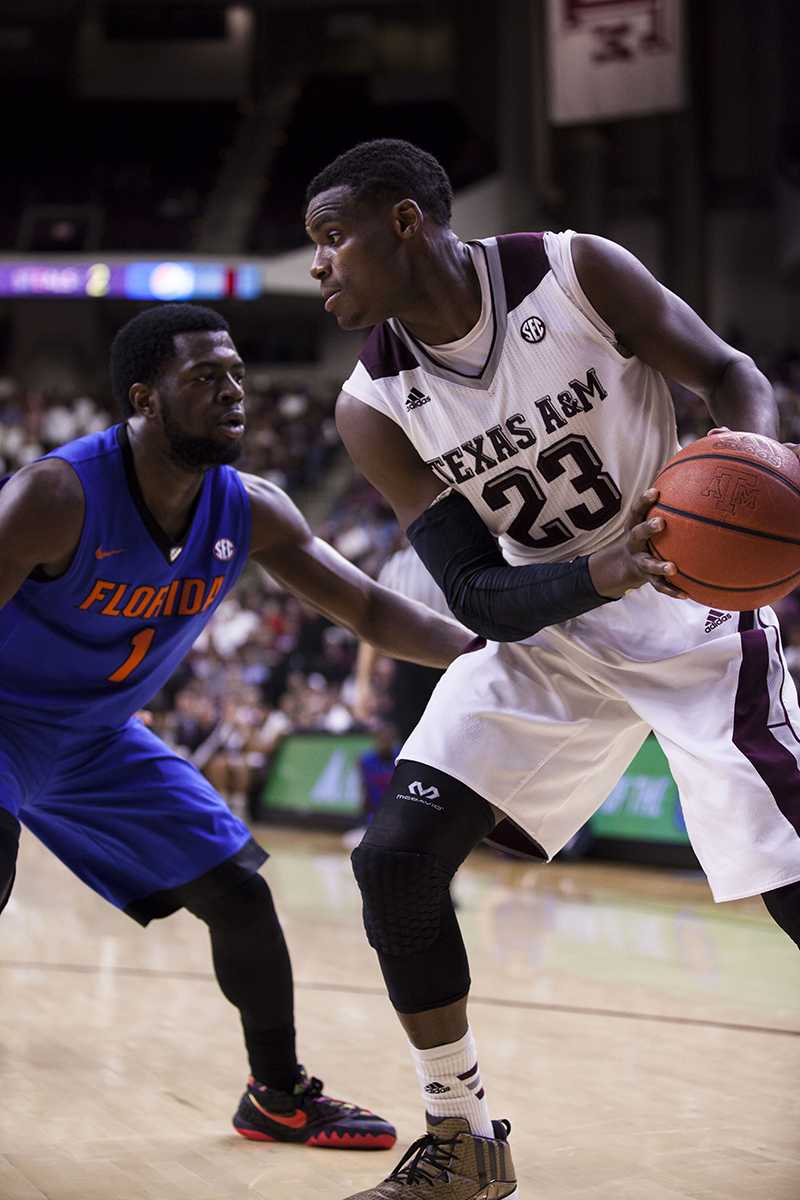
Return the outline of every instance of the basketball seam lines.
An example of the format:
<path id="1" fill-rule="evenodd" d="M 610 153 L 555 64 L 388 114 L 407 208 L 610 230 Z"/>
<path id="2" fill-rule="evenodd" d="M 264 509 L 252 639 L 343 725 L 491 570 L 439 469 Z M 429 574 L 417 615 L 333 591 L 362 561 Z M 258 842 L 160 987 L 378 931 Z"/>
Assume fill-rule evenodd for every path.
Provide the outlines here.
<path id="1" fill-rule="evenodd" d="M 659 508 L 674 515 L 679 515 L 698 522 L 729 530 L 741 534 L 745 534 L 786 544 L 800 546 L 800 539 L 793 538 L 732 524 L 722 520 L 701 515 L 677 508 L 658 500 L 655 507 Z"/>
<path id="2" fill-rule="evenodd" d="M 699 585 L 723 592 L 735 592 L 740 593 L 759 592 L 782 584 L 800 576 L 800 569 L 793 573 L 781 579 L 769 581 L 748 587 L 734 586 L 697 578 L 692 576 L 682 569 L 678 568 L 677 576 L 671 578 L 675 579 L 681 577 Z"/>
<path id="3" fill-rule="evenodd" d="M 697 578 L 678 568 L 676 575 L 671 579 L 679 582 L 681 577 L 692 582 L 708 588 L 737 593 L 759 592 L 765 589 L 778 586 L 790 580 L 800 576 L 800 570 L 778 580 L 774 580 L 748 587 L 739 587 L 731 585 L 722 585 L 716 582 Z M 656 547 L 648 539 L 648 548 L 651 554 L 662 562 L 667 561 Z M 797 741 L 800 742 L 800 738 L 795 735 Z"/>
<path id="4" fill-rule="evenodd" d="M 762 463 L 756 463 L 751 460 L 733 455 L 726 455 L 717 453 L 694 454 L 665 465 L 659 473 L 661 475 L 687 462 L 695 462 L 705 460 L 710 460 L 721 463 L 735 463 L 748 468 L 765 473 L 776 479 L 800 497 L 800 489 L 777 470 Z"/>

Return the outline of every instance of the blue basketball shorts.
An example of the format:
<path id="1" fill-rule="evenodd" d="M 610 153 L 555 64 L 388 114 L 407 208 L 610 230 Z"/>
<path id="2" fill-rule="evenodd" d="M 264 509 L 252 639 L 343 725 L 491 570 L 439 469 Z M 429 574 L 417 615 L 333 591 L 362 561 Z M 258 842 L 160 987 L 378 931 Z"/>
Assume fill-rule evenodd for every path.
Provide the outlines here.
<path id="1" fill-rule="evenodd" d="M 256 872 L 268 856 L 202 775 L 134 717 L 120 729 L 86 732 L 11 720 L 0 716 L 0 806 L 12 813 L 74 873 L 107 900 L 143 924 L 176 911 L 192 896 L 226 890 Z"/>

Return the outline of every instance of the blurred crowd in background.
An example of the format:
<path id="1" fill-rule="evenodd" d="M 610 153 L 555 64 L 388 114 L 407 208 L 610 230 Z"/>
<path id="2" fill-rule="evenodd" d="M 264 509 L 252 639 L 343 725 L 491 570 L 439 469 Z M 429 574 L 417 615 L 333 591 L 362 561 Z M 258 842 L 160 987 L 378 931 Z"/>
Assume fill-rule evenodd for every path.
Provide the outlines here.
<path id="1" fill-rule="evenodd" d="M 149 707 L 153 729 L 198 766 L 237 811 L 247 815 L 278 742 L 290 732 L 374 730 L 377 747 L 392 746 L 391 661 L 378 658 L 367 694 L 357 685 L 356 669 L 357 639 L 284 592 L 257 567 L 249 565 L 234 593 L 221 606 L 186 660 Z M 334 390 L 283 388 L 254 371 L 248 383 L 249 428 L 246 451 L 240 465 L 287 489 L 302 509 L 305 494 L 326 495 L 326 515 L 314 522 L 316 532 L 373 577 L 402 540 L 390 508 L 365 481 L 349 469 L 333 423 Z M 117 416 L 90 396 L 67 398 L 22 391 L 11 378 L 0 378 L 0 473 L 5 475 L 70 439 L 107 427 Z M 783 421 L 782 438 L 800 443 L 800 354 L 790 353 L 761 364 L 773 381 Z M 691 393 L 676 386 L 674 393 L 680 440 L 684 445 L 707 432 L 710 423 L 703 403 Z M 800 685 L 800 590 L 778 604 L 789 668 Z"/>
<path id="2" fill-rule="evenodd" d="M 269 374 L 255 371 L 248 378 L 249 429 L 246 447 L 239 465 L 244 470 L 256 473 L 291 492 L 304 488 L 323 476 L 339 444 L 333 417 L 333 396 L 329 388 L 322 392 L 318 387 L 288 388 L 275 385 Z M 0 377 L 0 477 L 14 471 L 67 441 L 107 428 L 119 416 L 107 406 L 88 395 L 52 394 L 22 388 L 12 377 Z"/>

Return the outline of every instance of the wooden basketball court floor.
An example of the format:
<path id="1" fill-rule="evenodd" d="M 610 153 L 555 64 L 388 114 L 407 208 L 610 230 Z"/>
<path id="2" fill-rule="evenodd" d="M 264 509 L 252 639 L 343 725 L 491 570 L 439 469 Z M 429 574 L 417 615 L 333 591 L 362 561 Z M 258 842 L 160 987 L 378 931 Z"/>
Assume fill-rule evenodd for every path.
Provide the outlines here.
<path id="1" fill-rule="evenodd" d="M 794 1200 L 800 1196 L 800 956 L 755 900 L 714 907 L 700 877 L 596 863 L 531 868 L 479 851 L 457 877 L 456 892 L 474 970 L 472 1019 L 493 1114 L 510 1118 L 522 1200 Z M 204 927 L 183 912 L 144 931 L 85 889 L 31 837 L 24 837 L 17 888 L 0 925 L 0 1199 L 7 1200 L 339 1200 L 385 1176 L 422 1127 L 416 1084 L 402 1034 L 386 1002 L 377 966 L 361 932 L 358 899 L 340 838 L 260 828 L 256 833 L 274 853 L 266 871 L 282 914 L 295 965 L 300 1056 L 334 1095 L 345 1095 L 392 1117 L 401 1137 L 395 1151 L 364 1154 L 247 1143 L 228 1123 L 246 1076 L 236 1016 L 213 983 Z"/>

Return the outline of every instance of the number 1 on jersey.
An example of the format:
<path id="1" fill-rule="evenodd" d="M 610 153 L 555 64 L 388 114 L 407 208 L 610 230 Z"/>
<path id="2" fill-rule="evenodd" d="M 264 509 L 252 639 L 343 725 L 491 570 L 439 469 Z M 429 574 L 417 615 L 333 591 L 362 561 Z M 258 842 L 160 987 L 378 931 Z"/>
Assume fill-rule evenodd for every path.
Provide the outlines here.
<path id="1" fill-rule="evenodd" d="M 125 661 L 106 679 L 110 682 L 117 683 L 124 682 L 141 663 L 147 654 L 152 644 L 156 631 L 155 627 L 145 627 L 132 636 L 130 640 L 132 649 Z"/>

